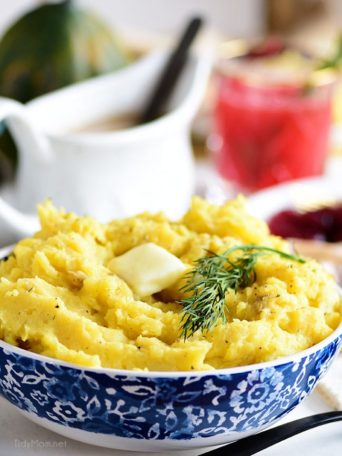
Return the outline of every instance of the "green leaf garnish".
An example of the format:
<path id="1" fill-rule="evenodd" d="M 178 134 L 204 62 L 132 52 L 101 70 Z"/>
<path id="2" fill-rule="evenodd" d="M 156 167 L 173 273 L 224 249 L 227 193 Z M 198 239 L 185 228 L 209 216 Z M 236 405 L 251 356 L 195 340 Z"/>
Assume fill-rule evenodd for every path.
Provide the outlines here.
<path id="1" fill-rule="evenodd" d="M 304 259 L 269 247 L 253 245 L 241 245 L 232 247 L 220 255 L 210 252 L 208 256 L 198 259 L 195 263 L 195 267 L 186 275 L 187 283 L 179 290 L 185 293 L 192 293 L 189 297 L 184 298 L 179 303 L 183 305 L 182 326 L 182 330 L 181 335 L 185 340 L 193 335 L 196 331 L 200 330 L 204 332 L 214 327 L 220 320 L 226 324 L 226 308 L 225 297 L 228 290 L 232 290 L 236 291 L 247 287 L 251 285 L 255 282 L 256 278 L 255 266 L 259 257 L 263 255 L 274 253 L 285 259 L 301 263 L 305 263 Z M 231 260 L 230 255 L 237 251 L 241 251 L 244 254 Z"/>
<path id="2" fill-rule="evenodd" d="M 318 70 L 329 69 L 340 69 L 340 68 L 342 64 L 342 34 L 340 34 L 337 39 L 337 44 L 335 54 L 325 59 L 322 59 L 319 63 L 317 67 Z"/>

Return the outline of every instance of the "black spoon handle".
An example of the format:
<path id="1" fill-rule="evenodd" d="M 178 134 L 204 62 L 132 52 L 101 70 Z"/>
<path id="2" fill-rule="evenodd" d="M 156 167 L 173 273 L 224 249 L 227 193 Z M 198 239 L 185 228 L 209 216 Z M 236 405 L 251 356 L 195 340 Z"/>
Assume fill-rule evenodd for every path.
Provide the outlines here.
<path id="1" fill-rule="evenodd" d="M 239 456 L 251 456 L 279 442 L 310 429 L 314 428 L 318 426 L 342 420 L 342 412 L 328 412 L 310 416 L 280 425 L 276 427 L 242 439 L 234 443 L 226 445 L 205 453 L 205 455 L 216 456 L 230 455 Z"/>
<path id="2" fill-rule="evenodd" d="M 203 21 L 200 17 L 195 17 L 189 22 L 180 39 L 176 47 L 170 56 L 165 66 L 158 82 L 144 110 L 141 114 L 138 123 L 139 124 L 145 123 L 153 120 L 161 114 L 175 85 L 187 59 L 188 51 L 193 41 L 202 25 Z"/>

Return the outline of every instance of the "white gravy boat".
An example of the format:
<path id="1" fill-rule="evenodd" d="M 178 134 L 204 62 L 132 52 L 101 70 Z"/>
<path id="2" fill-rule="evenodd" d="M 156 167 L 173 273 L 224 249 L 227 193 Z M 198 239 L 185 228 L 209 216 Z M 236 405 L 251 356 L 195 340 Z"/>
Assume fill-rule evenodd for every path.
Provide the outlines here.
<path id="1" fill-rule="evenodd" d="M 168 55 L 164 52 L 156 52 L 116 73 L 98 77 L 66 88 L 38 98 L 24 106 L 10 99 L 0 98 L 0 120 L 5 120 L 16 142 L 19 152 L 19 166 L 10 199 L 0 198 L 0 219 L 1 243 L 9 242 L 19 237 L 32 234 L 39 226 L 35 215 L 36 205 L 47 197 L 51 198 L 56 205 L 81 214 L 89 214 L 104 222 L 115 217 L 130 216 L 142 211 L 156 211 L 163 210 L 172 218 L 180 216 L 187 208 L 193 189 L 193 162 L 190 141 L 190 124 L 202 99 L 210 69 L 209 59 L 191 56 L 173 94 L 168 113 L 151 123 L 119 131 L 99 133 L 70 133 L 74 130 L 120 113 L 140 111 L 157 79 Z"/>

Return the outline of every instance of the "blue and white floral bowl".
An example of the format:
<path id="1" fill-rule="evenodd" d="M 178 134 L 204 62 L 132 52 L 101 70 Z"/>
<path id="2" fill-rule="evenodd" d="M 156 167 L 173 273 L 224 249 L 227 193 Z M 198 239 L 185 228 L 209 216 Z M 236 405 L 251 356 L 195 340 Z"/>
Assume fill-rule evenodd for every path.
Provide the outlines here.
<path id="1" fill-rule="evenodd" d="M 221 444 L 238 439 L 257 432 L 283 417 L 296 407 L 312 390 L 320 378 L 328 369 L 342 342 L 342 324 L 331 336 L 308 350 L 274 361 L 249 366 L 202 372 L 148 372 L 85 368 L 32 353 L 0 341 L 0 393 L 26 416 L 33 421 L 64 436 L 85 442 L 107 447 L 129 450 L 154 451 L 173 449 L 186 449 Z"/>

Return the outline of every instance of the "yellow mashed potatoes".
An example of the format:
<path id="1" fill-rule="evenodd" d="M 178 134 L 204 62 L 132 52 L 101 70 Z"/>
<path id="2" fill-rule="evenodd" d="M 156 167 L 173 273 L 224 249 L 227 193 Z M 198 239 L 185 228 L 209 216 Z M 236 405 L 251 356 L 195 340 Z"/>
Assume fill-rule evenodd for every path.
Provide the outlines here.
<path id="1" fill-rule="evenodd" d="M 184 281 L 180 280 L 158 294 L 139 299 L 124 281 L 112 272 L 108 265 L 113 258 L 147 242 L 152 242 L 166 249 L 191 268 L 195 260 L 205 255 L 207 249 L 220 254 L 232 245 L 252 243 L 289 251 L 288 243 L 270 234 L 265 223 L 250 216 L 245 209 L 245 200 L 241 197 L 222 206 L 215 206 L 195 197 L 189 212 L 178 222 L 171 222 L 161 213 L 152 215 L 147 213 L 123 220 L 115 220 L 107 224 L 100 224 L 94 219 L 58 211 L 48 201 L 39 208 L 41 230 L 31 238 L 23 240 L 17 244 L 12 255 L 0 263 L 0 337 L 5 341 L 40 354 L 86 366 L 165 371 L 212 369 L 244 365 L 270 360 L 306 349 L 330 335 L 341 321 L 341 306 L 337 288 L 332 278 L 314 261 L 309 260 L 302 264 L 271 254 L 260 257 L 256 267 L 257 280 L 253 285 L 237 292 L 229 292 L 226 297 L 228 321 L 203 334 L 199 331 L 192 337 L 184 341 L 180 336 L 182 306 L 176 302 L 184 296 L 178 291 Z"/>

